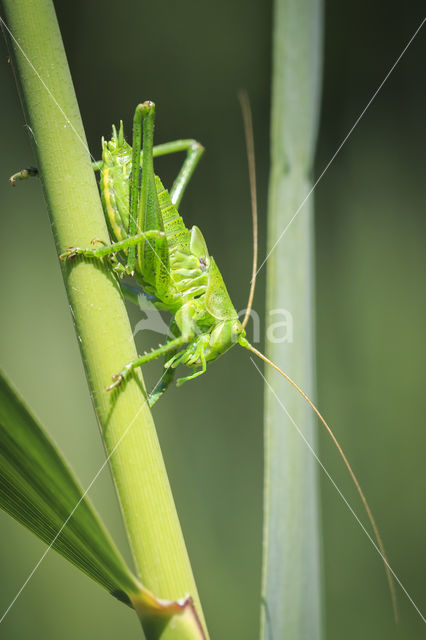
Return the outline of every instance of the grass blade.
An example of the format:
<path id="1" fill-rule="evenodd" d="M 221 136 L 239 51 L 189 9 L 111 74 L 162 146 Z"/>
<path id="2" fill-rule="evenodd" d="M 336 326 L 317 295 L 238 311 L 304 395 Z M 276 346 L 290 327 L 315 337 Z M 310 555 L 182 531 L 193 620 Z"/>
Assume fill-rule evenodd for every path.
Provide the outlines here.
<path id="1" fill-rule="evenodd" d="M 140 592 L 140 585 L 128 568 L 75 477 L 53 443 L 1 372 L 0 375 L 0 506 L 12 516 L 117 598 L 129 604 L 129 595 Z"/>
<path id="2" fill-rule="evenodd" d="M 141 584 L 128 568 L 86 495 L 56 447 L 0 370 L 0 507 L 31 531 L 119 600 L 135 608 L 143 623 L 147 638 L 159 637 L 168 624 L 179 629 L 180 638 L 190 640 L 204 640 L 205 636 L 192 599 L 188 597 L 178 601 L 159 599 Z"/>
<path id="3" fill-rule="evenodd" d="M 154 423 L 147 403 L 142 375 L 139 369 L 116 393 L 105 392 L 113 377 L 126 363 L 136 359 L 137 354 L 129 320 L 118 282 L 108 261 L 96 264 L 89 260 L 76 259 L 62 264 L 62 271 L 91 395 L 103 437 L 137 573 L 148 589 L 168 601 L 179 601 L 189 593 L 207 634 L 199 597 L 165 467 Z M 58 256 L 71 246 L 87 247 L 95 237 L 108 244 L 109 237 L 71 76 L 52 0 L 1 0 L 5 18 L 3 26 L 7 32 L 12 63 L 19 83 L 37 158 L 35 162 L 39 170 L 54 233 Z M 162 640 L 182 638 L 180 624 L 176 621 L 161 632 Z"/>
<path id="4" fill-rule="evenodd" d="M 267 313 L 284 309 L 292 315 L 287 317 L 287 342 L 270 340 L 267 346 L 267 356 L 289 375 L 312 397 L 314 388 L 313 289 L 313 200 L 308 195 L 312 185 L 310 177 L 318 122 L 321 48 L 322 0 L 275 0 L 273 46 L 273 79 L 271 135 L 271 171 L 269 189 L 268 240 Z M 277 400 L 277 396 L 309 441 L 315 446 L 315 422 L 313 413 L 291 387 L 268 367 L 266 371 L 265 404 L 265 507 L 261 637 L 276 640 L 285 638 L 318 640 L 321 636 L 321 610 L 318 514 L 315 461 Z"/>

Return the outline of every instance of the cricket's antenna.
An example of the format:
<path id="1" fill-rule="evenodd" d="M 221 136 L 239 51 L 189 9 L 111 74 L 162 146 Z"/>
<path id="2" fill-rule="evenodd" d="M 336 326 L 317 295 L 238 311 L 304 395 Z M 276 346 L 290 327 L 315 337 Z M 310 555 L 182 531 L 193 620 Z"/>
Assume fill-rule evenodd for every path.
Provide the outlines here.
<path id="1" fill-rule="evenodd" d="M 398 620 L 398 609 L 394 581 L 381 536 L 369 505 L 357 478 L 337 439 L 329 426 L 317 408 L 309 398 L 297 384 L 285 373 L 280 368 L 254 347 L 244 338 L 240 338 L 240 344 L 249 350 L 273 368 L 285 378 L 305 400 L 315 413 L 329 434 L 339 453 L 351 477 L 363 504 L 374 533 L 382 559 L 384 563 L 386 575 L 391 595 L 392 605 L 396 623 Z"/>
<path id="2" fill-rule="evenodd" d="M 254 295 L 256 279 L 258 252 L 258 224 L 257 197 L 254 144 L 253 128 L 251 108 L 247 91 L 241 90 L 238 94 L 243 117 L 249 172 L 253 233 L 253 252 L 252 275 L 248 302 L 246 312 L 242 323 L 243 329 L 247 324 L 252 307 Z"/>

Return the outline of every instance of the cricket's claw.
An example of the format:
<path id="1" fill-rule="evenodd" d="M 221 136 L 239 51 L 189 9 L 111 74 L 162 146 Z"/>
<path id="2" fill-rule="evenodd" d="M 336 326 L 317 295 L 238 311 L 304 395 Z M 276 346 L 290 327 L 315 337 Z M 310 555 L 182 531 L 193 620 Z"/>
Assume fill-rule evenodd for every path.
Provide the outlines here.
<path id="1" fill-rule="evenodd" d="M 112 384 L 107 387 L 106 386 L 106 391 L 110 391 L 114 389 L 119 387 L 128 376 L 129 374 L 133 369 L 133 364 L 129 363 L 121 372 L 112 376 L 112 380 L 113 380 Z"/>
<path id="2" fill-rule="evenodd" d="M 38 169 L 34 167 L 28 167 L 30 168 L 23 169 L 20 171 L 12 175 L 9 179 L 9 181 L 12 186 L 16 186 L 16 181 L 19 180 L 24 180 L 32 176 L 37 176 L 38 174 Z"/>
<path id="3" fill-rule="evenodd" d="M 97 237 L 96 237 L 92 239 L 91 242 L 92 245 L 99 244 L 100 244 L 104 246 L 108 245 L 107 244 L 105 241 Z"/>
<path id="4" fill-rule="evenodd" d="M 68 247 L 65 252 L 60 255 L 59 258 L 62 261 L 69 259 L 71 259 L 82 253 L 82 250 L 76 247 Z"/>
<path id="5" fill-rule="evenodd" d="M 116 388 L 120 386 L 124 378 L 121 373 L 113 376 L 112 377 L 113 383 L 106 387 L 106 391 L 111 391 Z"/>

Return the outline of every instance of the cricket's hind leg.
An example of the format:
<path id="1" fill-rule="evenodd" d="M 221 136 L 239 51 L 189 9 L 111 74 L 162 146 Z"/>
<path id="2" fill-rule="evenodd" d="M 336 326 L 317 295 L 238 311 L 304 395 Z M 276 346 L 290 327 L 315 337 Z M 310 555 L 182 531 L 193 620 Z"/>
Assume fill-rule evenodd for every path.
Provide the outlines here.
<path id="1" fill-rule="evenodd" d="M 127 266 L 132 272 L 135 265 L 143 280 L 152 287 L 156 296 L 161 299 L 167 296 L 171 282 L 168 241 L 164 233 L 164 226 L 162 214 L 158 199 L 153 162 L 153 148 L 155 113 L 155 104 L 147 101 L 138 105 L 135 111 L 133 125 L 132 170 L 130 185 L 130 212 L 128 236 L 132 237 L 140 231 L 147 233 L 154 231 L 163 233 L 151 242 L 144 240 L 128 251 L 128 259 Z M 142 133 L 143 135 L 143 162 L 141 166 L 141 155 Z"/>
<path id="2" fill-rule="evenodd" d="M 181 336 L 170 341 L 154 350 L 139 357 L 125 366 L 118 374 L 114 375 L 112 384 L 107 387 L 107 391 L 110 391 L 118 387 L 130 376 L 134 369 L 162 356 L 165 356 L 171 353 L 175 353 L 191 339 L 186 336 Z"/>
<path id="3" fill-rule="evenodd" d="M 115 389 L 123 383 L 131 374 L 138 367 L 162 356 L 167 356 L 166 362 L 170 362 L 170 356 L 172 356 L 172 360 L 176 361 L 176 356 L 182 347 L 186 347 L 195 337 L 195 328 L 193 320 L 195 312 L 194 306 L 190 303 L 177 311 L 176 315 L 171 327 L 172 332 L 176 337 L 165 344 L 152 351 L 141 356 L 132 362 L 128 363 L 118 374 L 114 375 L 112 384 L 107 387 L 108 391 Z M 172 375 L 166 377 L 166 382 L 171 383 Z M 184 349 L 181 355 L 186 354 L 186 349 Z"/>
<path id="4" fill-rule="evenodd" d="M 176 178 L 170 191 L 171 200 L 174 205 L 179 206 L 185 190 L 204 151 L 204 147 L 200 143 L 193 139 L 182 139 L 154 146 L 153 151 L 153 156 L 156 157 L 186 151 L 187 156 Z"/>
<path id="5" fill-rule="evenodd" d="M 150 408 L 154 405 L 168 388 L 174 379 L 175 373 L 175 368 L 171 367 L 166 367 L 162 376 L 151 392 L 148 396 L 148 401 Z M 178 338 L 179 331 L 176 322 L 172 319 L 169 329 L 172 335 Z M 177 348 L 165 355 L 164 364 L 176 355 L 179 349 Z"/>

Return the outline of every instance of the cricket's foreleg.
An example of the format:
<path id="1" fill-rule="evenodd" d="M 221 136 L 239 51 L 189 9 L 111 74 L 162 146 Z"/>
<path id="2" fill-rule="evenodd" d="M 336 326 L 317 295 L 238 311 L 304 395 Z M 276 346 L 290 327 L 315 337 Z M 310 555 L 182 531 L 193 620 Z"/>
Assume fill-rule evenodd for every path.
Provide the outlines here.
<path id="1" fill-rule="evenodd" d="M 119 386 L 130 376 L 134 369 L 144 364 L 160 357 L 177 351 L 191 339 L 191 336 L 181 336 L 161 346 L 154 350 L 139 357 L 134 361 L 126 365 L 118 374 L 114 375 L 112 384 L 107 387 L 107 392 Z"/>
<path id="2" fill-rule="evenodd" d="M 192 301 L 180 308 L 176 315 L 176 323 L 183 335 L 191 330 L 194 335 L 194 339 L 188 345 L 183 352 L 178 353 L 165 364 L 166 367 L 176 368 L 180 364 L 184 364 L 189 367 L 202 367 L 189 376 L 178 379 L 177 386 L 178 386 L 203 374 L 206 370 L 206 357 L 205 353 L 210 341 L 210 336 L 209 332 L 196 334 L 196 318 L 197 310 Z"/>
<path id="3" fill-rule="evenodd" d="M 186 382 L 191 380 L 205 373 L 206 369 L 206 360 L 205 356 L 204 349 L 200 351 L 199 358 L 201 365 L 201 369 L 196 371 L 192 374 L 188 376 L 180 378 L 177 381 L 177 385 L 178 387 L 185 383 Z"/>
<path id="4" fill-rule="evenodd" d="M 206 357 L 205 353 L 210 341 L 210 337 L 209 333 L 198 335 L 182 353 L 169 360 L 165 365 L 175 368 L 180 364 L 184 364 L 189 367 L 202 367 L 190 375 L 177 380 L 177 386 L 180 386 L 186 382 L 195 378 L 206 372 Z"/>
<path id="5" fill-rule="evenodd" d="M 153 156 L 156 157 L 184 151 L 186 151 L 187 156 L 178 174 L 170 191 L 170 196 L 173 204 L 179 205 L 185 190 L 204 151 L 204 147 L 200 143 L 193 139 L 182 139 L 158 145 L 153 148 Z"/>

